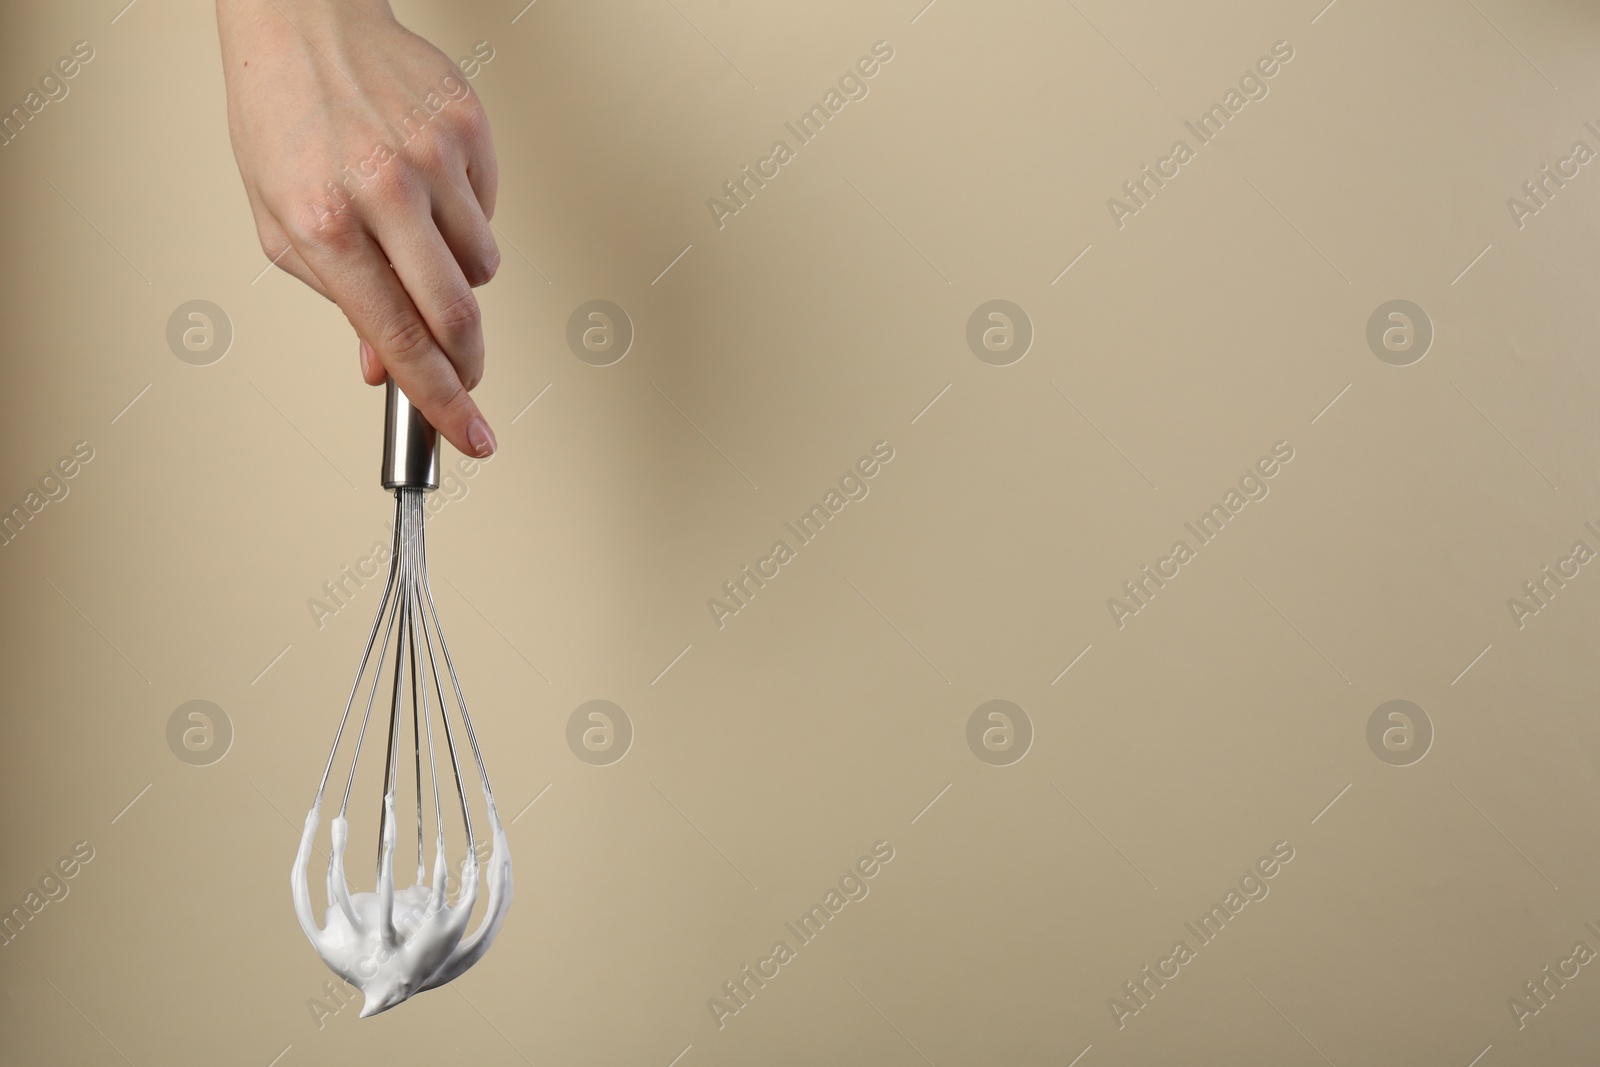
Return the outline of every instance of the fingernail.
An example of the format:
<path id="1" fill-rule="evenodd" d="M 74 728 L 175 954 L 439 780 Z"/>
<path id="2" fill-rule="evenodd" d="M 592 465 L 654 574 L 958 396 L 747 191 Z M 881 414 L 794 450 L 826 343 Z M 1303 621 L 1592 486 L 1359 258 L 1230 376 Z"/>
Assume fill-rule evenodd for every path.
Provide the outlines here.
<path id="1" fill-rule="evenodd" d="M 487 458 L 495 452 L 497 446 L 494 438 L 485 420 L 480 417 L 475 417 L 469 424 L 466 431 L 468 440 L 479 458 Z"/>
<path id="2" fill-rule="evenodd" d="M 361 370 L 364 377 L 370 375 L 371 367 L 372 351 L 367 342 L 363 339 L 359 339 L 359 357 L 361 366 Z"/>

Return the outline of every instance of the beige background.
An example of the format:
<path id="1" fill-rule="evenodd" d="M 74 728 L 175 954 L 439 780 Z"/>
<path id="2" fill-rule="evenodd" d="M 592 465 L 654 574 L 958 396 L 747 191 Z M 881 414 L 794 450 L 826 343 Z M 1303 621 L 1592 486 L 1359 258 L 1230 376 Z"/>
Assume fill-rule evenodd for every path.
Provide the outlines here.
<path id="1" fill-rule="evenodd" d="M 473 82 L 491 112 L 502 171 L 500 275 L 482 293 L 491 363 L 479 396 L 502 450 L 431 522 L 434 584 L 510 830 L 519 894 L 499 942 L 461 981 L 371 1020 L 313 1010 L 328 974 L 294 924 L 285 874 L 376 596 L 368 590 L 318 630 L 306 600 L 385 535 L 391 507 L 376 484 L 381 398 L 358 382 L 354 340 L 338 311 L 263 261 L 231 158 L 210 5 L 111 1 L 6 6 L 0 102 L 8 109 L 80 38 L 97 56 L 0 156 L 7 403 L 0 435 L 0 504 L 9 510 L 80 439 L 96 456 L 1 554 L 0 909 L 16 907 L 78 840 L 96 856 L 0 955 L 0 1059 L 29 1064 L 491 1063 L 590 1064 L 1580 1064 L 1600 1046 L 1600 967 L 1586 966 L 1521 1030 L 1506 1002 L 1600 924 L 1594 655 L 1600 580 L 1588 566 L 1519 630 L 1505 602 L 1600 523 L 1600 374 L 1594 367 L 1600 176 L 1587 166 L 1519 231 L 1505 201 L 1600 122 L 1600 16 L 1576 0 L 1115 2 L 585 3 L 400 3 L 398 14 L 454 58 L 487 40 L 496 56 Z M 705 604 L 879 439 L 896 450 L 870 490 L 719 632 Z M 881 39 L 896 51 L 869 88 L 719 232 L 704 203 Z M 1105 604 L 1279 440 L 1295 451 L 1269 488 L 1120 631 Z M 706 1003 L 878 840 L 896 859 L 721 1030 Z M 1280 39 L 1295 59 L 1122 230 L 1105 204 Z M 1280 840 L 1295 859 L 1123 1029 L 1107 1005 Z M 568 315 L 596 297 L 622 305 L 637 333 L 626 359 L 597 369 L 566 348 Z M 594 697 L 621 705 L 637 734 L 621 762 L 590 767 L 566 746 L 568 715 Z M 966 347 L 967 317 L 996 297 L 1022 306 L 1037 335 L 1019 363 L 991 367 Z M 167 719 L 189 699 L 215 701 L 237 734 L 221 762 L 191 767 L 168 750 Z M 219 363 L 196 368 L 167 349 L 166 319 L 192 298 L 225 308 L 235 339 Z M 1421 362 L 1392 367 L 1368 350 L 1367 318 L 1394 298 L 1421 305 L 1436 334 Z M 968 717 L 992 698 L 1016 702 L 1036 734 L 1023 760 L 993 767 L 967 748 Z M 1436 736 L 1421 762 L 1393 767 L 1367 746 L 1367 719 L 1392 698 L 1420 705 Z"/>

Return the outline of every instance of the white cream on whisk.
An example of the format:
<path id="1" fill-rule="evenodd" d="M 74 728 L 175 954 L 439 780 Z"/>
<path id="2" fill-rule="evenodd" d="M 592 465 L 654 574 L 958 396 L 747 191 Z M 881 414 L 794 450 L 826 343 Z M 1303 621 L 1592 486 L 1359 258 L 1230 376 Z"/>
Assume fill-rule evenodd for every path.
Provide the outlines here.
<path id="1" fill-rule="evenodd" d="M 308 814 L 292 873 L 295 907 L 303 929 L 325 964 L 364 992 L 363 1019 L 395 1006 L 415 994 L 441 985 L 462 973 L 485 953 L 500 927 L 513 895 L 509 848 L 491 796 L 486 793 L 492 846 L 484 881 L 487 887 L 486 913 L 476 932 L 463 936 L 477 897 L 479 864 L 473 851 L 464 858 L 456 904 L 447 903 L 446 860 L 441 842 L 435 856 L 433 884 L 393 888 L 393 797 L 386 799 L 378 891 L 349 893 L 344 880 L 344 859 L 349 826 L 341 815 L 332 819 L 327 908 L 324 927 L 318 930 L 312 913 L 307 873 L 314 839 L 320 820 L 320 801 Z"/>

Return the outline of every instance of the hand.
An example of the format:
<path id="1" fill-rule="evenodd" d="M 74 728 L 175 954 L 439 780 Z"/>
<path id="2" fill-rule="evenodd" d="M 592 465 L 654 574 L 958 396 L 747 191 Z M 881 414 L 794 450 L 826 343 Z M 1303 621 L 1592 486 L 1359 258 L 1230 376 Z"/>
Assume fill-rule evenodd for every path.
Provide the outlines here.
<path id="1" fill-rule="evenodd" d="M 396 22 L 385 0 L 217 0 L 231 139 L 264 251 L 276 264 L 339 305 L 358 335 L 361 372 L 368 385 L 380 385 L 389 375 L 435 428 L 464 454 L 485 457 L 495 451 L 495 438 L 469 392 L 482 378 L 484 351 L 480 309 L 471 289 L 491 280 L 501 259 L 490 227 L 498 172 L 485 111 L 458 69 L 443 53 Z"/>

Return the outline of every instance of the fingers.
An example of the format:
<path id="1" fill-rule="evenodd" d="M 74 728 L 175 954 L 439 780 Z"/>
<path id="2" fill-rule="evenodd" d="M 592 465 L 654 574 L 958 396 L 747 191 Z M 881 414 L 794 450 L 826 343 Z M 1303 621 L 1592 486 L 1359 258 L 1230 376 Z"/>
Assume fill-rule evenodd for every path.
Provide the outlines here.
<path id="1" fill-rule="evenodd" d="M 387 379 L 388 375 L 371 346 L 363 339 L 358 338 L 358 357 L 363 380 L 368 384 L 373 386 L 382 385 Z"/>
<path id="2" fill-rule="evenodd" d="M 467 181 L 464 173 L 458 172 L 454 178 L 445 178 L 447 185 L 435 191 L 432 208 L 434 222 L 469 285 L 475 287 L 487 284 L 494 276 L 500 262 L 500 254 L 487 218 Z"/>
<path id="3" fill-rule="evenodd" d="M 418 204 L 401 211 L 381 210 L 371 222 L 372 232 L 434 340 L 454 366 L 460 380 L 469 391 L 482 379 L 484 352 L 481 310 L 460 265 L 423 205 Z"/>
<path id="4" fill-rule="evenodd" d="M 429 324 L 389 262 L 390 257 L 355 219 L 347 219 L 297 238 L 295 249 L 345 313 L 359 336 L 366 340 L 378 363 L 426 418 L 450 443 L 467 456 L 488 457 L 496 447 L 492 431 L 469 395 L 456 366 L 436 341 Z M 368 365 L 363 377 L 374 385 L 376 375 Z M 460 285 L 470 299 L 470 289 L 461 278 Z M 481 333 L 478 351 L 478 368 L 481 372 Z M 429 224 L 436 242 L 444 244 Z"/>
<path id="5" fill-rule="evenodd" d="M 489 222 L 493 215 L 498 181 L 497 165 L 486 114 L 474 97 L 463 101 L 451 119 L 453 135 L 450 139 L 431 142 L 421 156 L 432 187 L 432 209 L 435 222 L 470 285 L 477 288 L 492 279 L 501 259 Z"/>
<path id="6" fill-rule="evenodd" d="M 472 102 L 475 106 L 462 121 L 466 154 L 465 175 L 486 219 L 493 219 L 497 195 L 498 165 L 487 115 L 474 95 Z"/>
<path id="7" fill-rule="evenodd" d="M 268 254 L 270 262 L 261 274 L 276 267 L 295 277 L 327 299 L 333 301 L 326 288 L 293 247 L 282 227 L 269 215 L 263 214 L 258 220 L 258 232 L 264 252 Z M 358 361 L 363 381 L 372 386 L 382 385 L 387 379 L 387 373 L 370 345 L 363 339 L 358 338 Z M 281 250 L 274 255 L 271 250 L 276 247 Z"/>
<path id="8" fill-rule="evenodd" d="M 307 285 L 329 301 L 334 300 L 321 281 L 305 262 L 285 236 L 279 245 L 280 250 L 269 262 L 268 269 L 276 268 L 281 269 Z M 268 250 L 267 241 L 263 239 L 263 252 Z"/>
<path id="9" fill-rule="evenodd" d="M 258 198 L 254 191 L 250 189 L 249 198 L 256 224 L 261 247 L 269 262 L 269 268 L 276 267 L 290 274 L 313 289 L 325 298 L 332 299 L 321 282 L 305 263 L 292 244 L 285 229 Z"/>
<path id="10" fill-rule="evenodd" d="M 331 213 L 311 205 L 277 218 L 251 195 L 264 250 L 275 264 L 339 305 L 358 333 L 358 361 L 363 381 L 377 386 L 390 377 L 441 434 L 464 454 L 486 457 L 497 447 L 491 429 L 468 393 L 483 376 L 484 343 L 480 310 L 472 289 L 491 280 L 501 260 L 489 220 L 494 210 L 498 173 L 486 115 L 474 101 L 387 163 L 353 203 Z"/>

